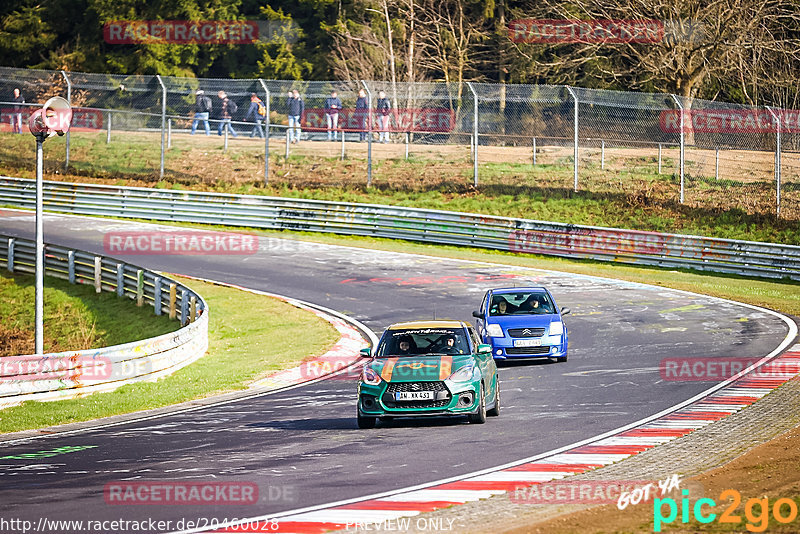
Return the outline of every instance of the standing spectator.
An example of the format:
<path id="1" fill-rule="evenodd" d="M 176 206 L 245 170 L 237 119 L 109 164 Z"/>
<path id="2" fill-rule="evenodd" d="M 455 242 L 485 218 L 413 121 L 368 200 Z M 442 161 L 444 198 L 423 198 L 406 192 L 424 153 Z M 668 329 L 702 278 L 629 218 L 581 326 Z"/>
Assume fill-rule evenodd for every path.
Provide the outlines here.
<path id="1" fill-rule="evenodd" d="M 391 107 L 390 101 L 386 96 L 385 92 L 381 90 L 378 94 L 378 99 L 376 105 L 376 109 L 378 114 L 379 128 L 380 131 L 379 138 L 380 143 L 388 143 L 390 139 L 389 134 L 389 126 Z"/>
<path id="2" fill-rule="evenodd" d="M 220 122 L 218 129 L 218 135 L 223 135 L 223 130 L 227 128 L 234 137 L 238 137 L 238 135 L 231 125 L 231 119 L 238 109 L 238 107 L 235 102 L 229 99 L 224 91 L 219 91 L 217 96 L 221 99 Z"/>
<path id="3" fill-rule="evenodd" d="M 288 104 L 289 134 L 291 143 L 295 143 L 299 142 L 301 134 L 301 118 L 304 111 L 304 103 L 299 94 L 299 90 L 295 89 L 289 93 Z"/>
<path id="4" fill-rule="evenodd" d="M 325 100 L 324 107 L 327 126 L 327 136 L 329 141 L 338 139 L 338 124 L 339 112 L 342 108 L 342 101 L 338 98 L 336 90 L 332 90 L 329 97 Z"/>
<path id="5" fill-rule="evenodd" d="M 359 133 L 360 141 L 365 141 L 367 134 L 367 125 L 369 104 L 367 99 L 365 90 L 361 89 L 358 94 L 358 98 L 355 105 L 355 116 L 359 129 Z"/>
<path id="6" fill-rule="evenodd" d="M 191 129 L 191 135 L 195 134 L 198 124 L 202 121 L 207 136 L 210 136 L 209 117 L 213 105 L 210 97 L 204 95 L 204 91 L 198 89 L 196 92 L 196 96 L 194 118 Z"/>
<path id="7" fill-rule="evenodd" d="M 25 103 L 24 99 L 21 95 L 19 87 L 13 90 L 13 102 L 15 103 L 11 117 L 11 120 L 13 133 L 22 133 L 22 116 L 23 106 L 21 105 Z"/>
<path id="8" fill-rule="evenodd" d="M 254 125 L 250 135 L 251 138 L 257 134 L 262 138 L 264 138 L 264 132 L 261 126 L 261 120 L 266 118 L 266 107 L 261 99 L 257 95 L 256 93 L 251 93 L 250 105 L 244 119 L 247 122 L 252 114 Z"/>

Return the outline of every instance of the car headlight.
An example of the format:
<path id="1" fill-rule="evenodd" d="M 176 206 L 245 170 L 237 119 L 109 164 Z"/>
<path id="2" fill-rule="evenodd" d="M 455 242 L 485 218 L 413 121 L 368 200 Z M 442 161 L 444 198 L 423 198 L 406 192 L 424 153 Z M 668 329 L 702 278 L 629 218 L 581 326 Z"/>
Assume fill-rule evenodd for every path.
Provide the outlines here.
<path id="1" fill-rule="evenodd" d="M 491 323 L 487 325 L 486 330 L 487 334 L 492 337 L 504 337 L 503 331 L 500 325 Z"/>
<path id="2" fill-rule="evenodd" d="M 468 364 L 458 370 L 452 374 L 448 379 L 455 382 L 465 382 L 471 380 L 473 376 L 474 372 L 474 365 Z"/>
<path id="3" fill-rule="evenodd" d="M 366 384 L 371 385 L 379 385 L 382 379 L 371 367 L 364 367 L 361 376 L 361 381 Z"/>
<path id="4" fill-rule="evenodd" d="M 563 322 L 551 322 L 550 324 L 549 331 L 549 335 L 562 335 L 564 331 L 563 324 Z"/>

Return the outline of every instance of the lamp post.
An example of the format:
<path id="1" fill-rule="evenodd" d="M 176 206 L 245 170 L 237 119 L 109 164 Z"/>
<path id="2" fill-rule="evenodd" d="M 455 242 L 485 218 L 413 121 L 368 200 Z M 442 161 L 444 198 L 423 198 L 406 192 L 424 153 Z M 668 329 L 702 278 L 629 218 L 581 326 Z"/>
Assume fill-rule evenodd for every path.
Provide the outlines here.
<path id="1" fill-rule="evenodd" d="M 35 226 L 35 351 L 36 355 L 43 355 L 43 288 L 44 266 L 43 224 L 42 210 L 43 206 L 43 144 L 46 139 L 57 134 L 61 136 L 68 132 L 72 118 L 72 110 L 69 102 L 61 97 L 53 97 L 46 102 L 42 109 L 35 111 L 29 118 L 29 129 L 36 139 L 36 203 Z"/>

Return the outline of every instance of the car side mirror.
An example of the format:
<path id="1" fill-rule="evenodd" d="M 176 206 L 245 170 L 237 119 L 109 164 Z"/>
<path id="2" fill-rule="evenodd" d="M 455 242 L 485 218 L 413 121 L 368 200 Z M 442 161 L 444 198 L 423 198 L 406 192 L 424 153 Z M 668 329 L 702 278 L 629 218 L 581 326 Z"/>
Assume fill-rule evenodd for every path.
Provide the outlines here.
<path id="1" fill-rule="evenodd" d="M 472 312 L 472 316 L 476 318 L 481 319 L 483 318 L 483 314 L 478 310 L 476 310 Z"/>
<path id="2" fill-rule="evenodd" d="M 491 345 L 487 344 L 479 344 L 477 348 L 478 355 L 479 354 L 487 354 L 491 353 L 492 348 Z"/>
<path id="3" fill-rule="evenodd" d="M 371 348 L 369 347 L 365 347 L 367 348 L 362 348 L 360 351 L 360 356 L 366 358 L 370 358 L 371 356 Z"/>
<path id="4" fill-rule="evenodd" d="M 561 315 L 565 315 L 570 314 L 570 309 L 566 307 L 562 307 L 560 311 Z"/>

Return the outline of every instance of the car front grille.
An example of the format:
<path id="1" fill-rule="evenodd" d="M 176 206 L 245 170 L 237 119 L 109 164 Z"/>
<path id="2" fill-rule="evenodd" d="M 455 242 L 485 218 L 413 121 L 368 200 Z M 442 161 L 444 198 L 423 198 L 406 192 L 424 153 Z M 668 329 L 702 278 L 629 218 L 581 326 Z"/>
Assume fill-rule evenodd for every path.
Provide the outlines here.
<path id="1" fill-rule="evenodd" d="M 551 351 L 549 346 L 539 346 L 537 347 L 512 347 L 506 348 L 506 354 L 511 355 L 542 355 L 547 354 Z"/>
<path id="2" fill-rule="evenodd" d="M 508 333 L 510 337 L 518 338 L 541 337 L 544 333 L 546 328 L 540 327 L 535 328 L 514 328 L 508 329 Z"/>
<path id="3" fill-rule="evenodd" d="M 431 381 L 429 382 L 391 382 L 388 386 L 382 397 L 383 403 L 390 408 L 440 408 L 445 406 L 450 403 L 451 395 L 443 381 Z M 435 400 L 401 401 L 396 401 L 393 395 L 397 392 L 416 392 L 418 391 L 434 391 Z"/>

